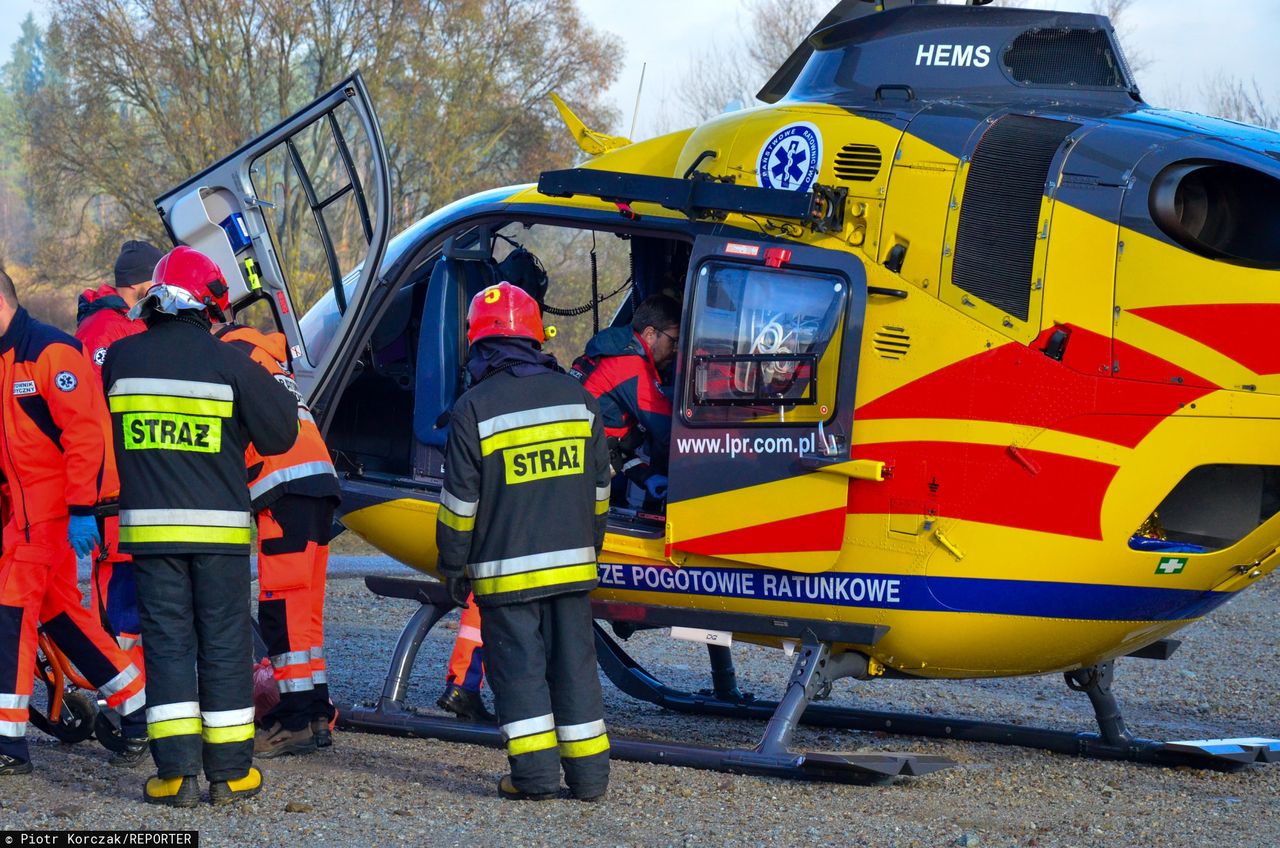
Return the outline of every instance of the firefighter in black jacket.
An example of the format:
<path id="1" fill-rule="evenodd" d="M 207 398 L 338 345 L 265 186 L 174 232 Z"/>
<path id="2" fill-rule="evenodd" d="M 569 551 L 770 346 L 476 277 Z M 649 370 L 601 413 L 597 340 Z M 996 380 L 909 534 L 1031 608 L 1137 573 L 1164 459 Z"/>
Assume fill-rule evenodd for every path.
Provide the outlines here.
<path id="1" fill-rule="evenodd" d="M 228 306 L 227 287 L 215 262 L 189 247 L 179 247 L 164 256 L 155 268 L 153 285 L 134 308 L 149 329 L 110 346 L 103 367 L 103 382 L 113 420 L 114 449 L 120 476 L 120 546 L 133 555 L 148 676 L 147 725 L 158 773 L 144 787 L 147 802 L 192 807 L 199 799 L 197 776 L 203 764 L 212 804 L 224 804 L 258 793 L 262 775 L 251 766 L 254 735 L 249 553 L 251 513 L 244 458 L 250 440 L 264 456 L 289 450 L 298 432 L 295 398 L 263 369 L 209 333 L 211 318 L 221 321 Z"/>
<path id="2" fill-rule="evenodd" d="M 512 771 L 499 781 L 499 793 L 504 799 L 549 799 L 559 794 L 561 764 L 572 795 L 583 800 L 596 800 L 607 792 L 609 749 L 596 663 L 588 592 L 597 584 L 597 558 L 604 539 L 610 491 L 609 455 L 597 401 L 539 348 L 544 336 L 539 308 L 529 295 L 505 281 L 477 293 L 468 311 L 472 388 L 460 397 L 452 414 L 437 529 L 439 568 L 455 601 L 464 606 L 470 589 L 483 612 L 481 627 L 488 673 Z"/>

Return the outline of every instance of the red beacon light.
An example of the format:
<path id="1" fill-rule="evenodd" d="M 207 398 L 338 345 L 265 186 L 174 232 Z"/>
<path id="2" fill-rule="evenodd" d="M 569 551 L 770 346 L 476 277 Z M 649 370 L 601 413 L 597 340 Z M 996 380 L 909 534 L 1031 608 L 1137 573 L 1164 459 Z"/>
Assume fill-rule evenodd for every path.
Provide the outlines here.
<path id="1" fill-rule="evenodd" d="M 775 268 L 779 268 L 785 263 L 789 262 L 792 257 L 792 250 L 789 248 L 777 247 L 770 247 L 765 249 L 764 258 L 764 263 L 766 267 Z"/>

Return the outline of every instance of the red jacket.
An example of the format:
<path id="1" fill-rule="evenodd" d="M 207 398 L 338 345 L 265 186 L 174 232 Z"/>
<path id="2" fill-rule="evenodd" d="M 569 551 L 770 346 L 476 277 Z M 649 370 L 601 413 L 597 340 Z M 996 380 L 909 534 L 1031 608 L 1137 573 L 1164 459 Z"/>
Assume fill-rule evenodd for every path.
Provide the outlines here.
<path id="1" fill-rule="evenodd" d="M 98 500 L 110 424 L 102 392 L 77 341 L 60 330 L 34 319 L 20 307 L 0 341 L 0 469 L 7 483 L 11 520 L 24 532 L 33 524 L 70 515 L 91 515 Z"/>
<path id="2" fill-rule="evenodd" d="M 112 285 L 105 284 L 96 290 L 88 289 L 83 292 L 78 301 L 76 338 L 81 342 L 100 386 L 101 382 L 101 368 L 108 347 L 118 339 L 146 331 L 145 323 L 140 320 L 131 320 L 127 317 L 128 307 Z"/>
<path id="3" fill-rule="evenodd" d="M 662 383 L 650 350 L 641 337 L 626 325 L 603 330 L 589 341 L 584 355 L 575 360 L 569 374 L 581 381 L 589 392 L 598 398 L 614 470 L 641 486 L 655 473 L 666 473 L 672 423 L 672 402 L 662 391 Z M 635 454 L 642 444 L 647 446 L 649 462 L 645 462 Z"/>
<path id="4" fill-rule="evenodd" d="M 339 500 L 340 491 L 335 470 L 326 445 L 288 369 L 286 337 L 279 332 L 264 334 L 250 327 L 228 324 L 218 330 L 215 335 L 243 352 L 265 369 L 297 398 L 299 426 L 298 436 L 292 448 L 283 454 L 262 456 L 252 444 L 246 451 L 246 463 L 250 479 L 250 495 L 255 511 L 267 508 L 282 495 L 289 494 Z"/>

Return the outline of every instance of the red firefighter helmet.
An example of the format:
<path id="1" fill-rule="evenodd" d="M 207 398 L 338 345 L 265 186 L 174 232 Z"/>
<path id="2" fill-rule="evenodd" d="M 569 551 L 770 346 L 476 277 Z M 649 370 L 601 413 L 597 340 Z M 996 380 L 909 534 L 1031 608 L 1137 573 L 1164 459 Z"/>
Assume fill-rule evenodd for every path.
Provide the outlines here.
<path id="1" fill-rule="evenodd" d="M 204 310 L 214 322 L 225 321 L 230 307 L 229 290 L 221 270 L 212 259 L 191 247 L 179 246 L 164 255 L 156 265 L 152 278 L 153 284 L 131 312 L 131 316 L 144 317 L 154 310 L 174 314 L 181 310 Z"/>
<path id="2" fill-rule="evenodd" d="M 535 300 L 524 290 L 506 281 L 502 281 L 479 292 L 471 301 L 468 312 L 468 342 L 473 343 L 482 338 L 497 336 L 528 338 L 540 344 L 546 339 L 541 317 L 541 312 Z"/>

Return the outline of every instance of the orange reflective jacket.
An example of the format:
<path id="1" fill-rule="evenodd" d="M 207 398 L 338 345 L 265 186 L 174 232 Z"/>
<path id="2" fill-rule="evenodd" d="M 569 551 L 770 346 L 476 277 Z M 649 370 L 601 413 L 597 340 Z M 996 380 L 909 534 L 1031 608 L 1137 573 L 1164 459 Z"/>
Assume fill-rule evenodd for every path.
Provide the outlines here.
<path id="1" fill-rule="evenodd" d="M 100 387 L 78 342 L 60 330 L 33 319 L 23 307 L 18 309 L 0 341 L 0 391 L 3 395 L 0 423 L 0 467 L 7 482 L 13 521 L 25 531 L 34 523 L 69 515 L 92 515 L 102 483 L 110 422 Z"/>
<path id="2" fill-rule="evenodd" d="M 336 473 L 326 446 L 288 367 L 286 337 L 280 332 L 265 334 L 253 328 L 227 323 L 216 331 L 215 335 L 248 355 L 295 395 L 298 404 L 299 434 L 293 448 L 284 454 L 263 457 L 251 445 L 246 452 L 246 463 L 250 477 L 250 495 L 255 511 L 265 509 L 284 494 L 339 499 L 340 493 Z"/>

